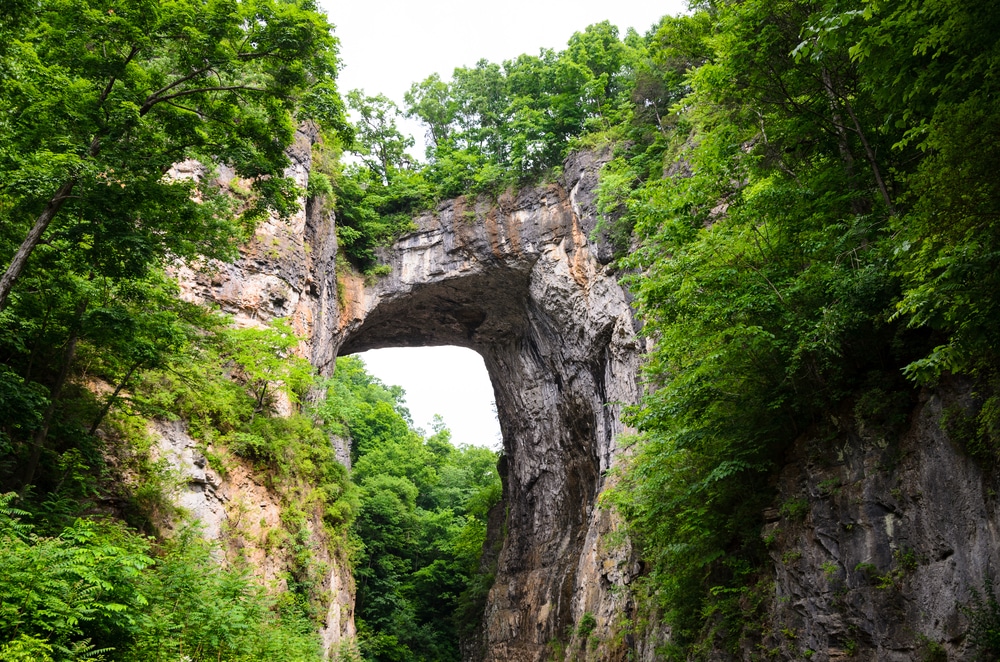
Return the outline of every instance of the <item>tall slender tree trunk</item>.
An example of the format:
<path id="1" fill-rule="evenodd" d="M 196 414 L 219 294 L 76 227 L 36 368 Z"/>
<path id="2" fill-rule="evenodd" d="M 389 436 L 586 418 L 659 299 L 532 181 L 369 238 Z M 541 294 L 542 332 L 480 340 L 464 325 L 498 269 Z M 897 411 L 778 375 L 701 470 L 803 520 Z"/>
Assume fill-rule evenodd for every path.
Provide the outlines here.
<path id="1" fill-rule="evenodd" d="M 13 285 L 22 273 L 30 255 L 40 241 L 48 226 L 68 198 L 77 181 L 75 177 L 66 181 L 56 192 L 37 219 L 12 260 L 6 271 L 0 279 L 0 312 L 5 308 L 8 297 Z"/>
<path id="2" fill-rule="evenodd" d="M 844 102 L 845 107 L 850 116 L 863 147 L 882 197 L 885 204 L 892 216 L 896 216 L 896 210 L 883 179 L 876 155 L 869 142 L 864 132 L 849 100 L 845 99 Z"/>
<path id="3" fill-rule="evenodd" d="M 838 96 L 834 90 L 832 79 L 828 69 L 824 67 L 821 73 L 823 83 L 828 99 L 834 126 L 837 136 L 838 149 L 848 179 L 851 183 L 851 188 L 856 190 L 855 176 L 855 159 L 850 147 L 847 130 L 840 111 Z M 851 209 L 854 214 L 859 215 L 870 212 L 871 204 L 867 195 L 863 197 L 855 195 L 850 200 Z"/>
<path id="4" fill-rule="evenodd" d="M 848 128 L 843 121 L 839 109 L 841 104 L 851 118 L 853 126 L 852 130 L 858 137 L 864 150 L 866 158 L 882 198 L 891 215 L 895 215 L 896 211 L 881 172 L 875 153 L 870 144 L 850 101 L 845 94 L 839 94 L 835 88 L 829 70 L 824 67 L 821 72 L 822 83 L 830 101 L 833 122 L 838 136 L 838 146 L 849 177 L 853 174 L 854 158 L 850 150 L 847 135 Z"/>
<path id="5" fill-rule="evenodd" d="M 90 427 L 89 434 L 95 434 L 99 426 L 110 410 L 113 405 L 116 401 L 120 393 L 125 387 L 135 371 L 142 367 L 143 361 L 139 361 L 131 366 L 114 391 Z"/>

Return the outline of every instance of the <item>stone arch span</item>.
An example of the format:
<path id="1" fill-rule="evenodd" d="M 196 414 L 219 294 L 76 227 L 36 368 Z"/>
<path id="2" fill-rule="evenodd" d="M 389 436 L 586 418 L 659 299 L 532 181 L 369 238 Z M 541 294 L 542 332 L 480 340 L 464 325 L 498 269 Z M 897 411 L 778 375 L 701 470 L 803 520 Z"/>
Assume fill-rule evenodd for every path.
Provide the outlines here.
<path id="1" fill-rule="evenodd" d="M 601 158 L 585 153 L 569 160 L 559 181 L 492 200 L 458 198 L 415 220 L 417 229 L 399 240 L 379 256 L 392 272 L 370 283 L 359 277 L 341 277 L 338 329 L 330 335 L 339 355 L 377 348 L 451 344 L 471 348 L 483 356 L 493 385 L 505 449 L 504 506 L 496 523 L 507 530 L 497 562 L 496 582 L 489 595 L 481 637 L 467 657 L 511 661 L 544 659 L 547 643 L 559 637 L 586 612 L 594 614 L 603 630 L 624 607 L 624 591 L 610 590 L 613 585 L 627 584 L 634 572 L 628 549 L 606 550 L 599 540 L 611 525 L 611 514 L 595 508 L 596 498 L 617 455 L 616 437 L 624 431 L 620 409 L 637 400 L 638 343 L 627 295 L 608 266 L 608 248 L 587 238 L 595 228 L 594 194 Z"/>

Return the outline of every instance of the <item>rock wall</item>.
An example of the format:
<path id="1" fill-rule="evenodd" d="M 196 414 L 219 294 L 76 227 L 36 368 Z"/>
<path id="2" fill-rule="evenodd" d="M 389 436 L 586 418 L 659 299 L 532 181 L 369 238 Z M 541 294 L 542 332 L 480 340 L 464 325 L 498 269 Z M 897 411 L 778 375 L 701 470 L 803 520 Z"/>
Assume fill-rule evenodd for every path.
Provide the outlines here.
<path id="1" fill-rule="evenodd" d="M 288 219 L 268 218 L 257 227 L 254 238 L 240 249 L 240 259 L 230 264 L 217 262 L 176 268 L 184 299 L 211 304 L 231 315 L 237 326 L 260 326 L 275 318 L 287 318 L 297 334 L 307 340 L 298 348 L 323 374 L 332 372 L 338 341 L 335 335 L 338 317 L 335 261 L 337 246 L 333 217 L 317 200 L 305 200 L 299 212 Z M 234 456 L 226 458 L 227 471 L 223 474 L 209 467 L 181 422 L 157 422 L 151 432 L 158 453 L 177 474 L 178 485 L 173 502 L 201 523 L 206 537 L 219 541 L 229 560 L 243 559 L 266 584 L 280 591 L 292 560 L 273 542 L 282 535 L 280 497 L 255 476 L 251 468 Z M 321 582 L 328 599 L 326 619 L 320 633 L 326 655 L 333 657 L 342 646 L 350 646 L 355 638 L 353 577 L 341 541 L 324 540 L 318 514 L 307 522 L 316 563 L 329 569 Z M 312 148 L 319 136 L 314 127 L 302 126 L 289 153 L 291 164 L 286 172 L 305 190 L 312 162 Z M 174 176 L 205 176 L 196 164 L 188 163 L 175 167 Z M 221 185 L 235 188 L 241 183 L 223 167 L 217 178 Z M 339 458 L 349 459 L 346 439 L 331 440 Z M 279 402 L 279 409 L 290 405 Z"/>
<path id="2" fill-rule="evenodd" d="M 182 421 L 154 421 L 149 431 L 154 440 L 153 453 L 170 467 L 175 479 L 174 489 L 170 496 L 180 515 L 164 523 L 168 526 L 177 526 L 186 521 L 197 521 L 205 538 L 220 542 L 219 551 L 228 563 L 245 563 L 270 590 L 281 591 L 287 589 L 287 577 L 293 560 L 279 542 L 287 536 L 281 518 L 283 508 L 280 497 L 257 477 L 251 467 L 238 458 L 222 454 L 218 457 L 226 463 L 226 471 L 220 471 L 210 466 L 195 440 L 189 436 Z M 329 597 L 325 622 L 320 631 L 324 653 L 329 656 L 343 645 L 350 647 L 356 636 L 353 614 L 354 584 L 349 564 L 339 543 L 325 539 L 321 517 L 316 513 L 307 523 L 316 564 L 329 569 L 322 579 L 322 591 Z"/>
<path id="3" fill-rule="evenodd" d="M 832 416 L 823 436 L 811 435 L 798 441 L 778 478 L 779 497 L 763 533 L 770 540 L 776 593 L 767 620 L 774 634 L 768 646 L 781 653 L 778 659 L 847 660 L 898 662 L 913 660 L 980 660 L 967 638 L 968 620 L 960 608 L 971 604 L 972 590 L 982 593 L 987 577 L 1000 569 L 1000 525 L 995 478 L 984 472 L 941 427 L 944 410 L 969 405 L 968 388 L 952 381 L 936 390 L 923 391 L 908 420 L 899 432 L 865 424 L 852 415 Z"/>

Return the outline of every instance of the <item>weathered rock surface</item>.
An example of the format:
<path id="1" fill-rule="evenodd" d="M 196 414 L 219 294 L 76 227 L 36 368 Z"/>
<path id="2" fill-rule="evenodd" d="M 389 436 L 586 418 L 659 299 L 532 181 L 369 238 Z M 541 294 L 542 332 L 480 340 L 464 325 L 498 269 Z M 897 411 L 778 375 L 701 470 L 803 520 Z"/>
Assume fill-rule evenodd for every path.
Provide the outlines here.
<path id="1" fill-rule="evenodd" d="M 959 607 L 970 605 L 971 590 L 982 592 L 988 574 L 1000 566 L 1000 520 L 993 482 L 942 429 L 940 422 L 944 409 L 968 401 L 968 394 L 952 383 L 938 390 L 923 392 L 901 435 L 860 424 L 854 416 L 831 417 L 832 439 L 800 439 L 778 479 L 780 509 L 772 512 L 764 534 L 773 538 L 771 556 L 775 567 L 776 596 L 768 618 L 783 659 L 800 659 L 811 650 L 811 660 L 856 660 L 888 662 L 915 660 L 979 660 L 967 639 L 968 620 Z"/>
<path id="2" fill-rule="evenodd" d="M 286 536 L 281 518 L 283 509 L 280 497 L 260 481 L 251 469 L 236 457 L 226 457 L 227 471 L 223 474 L 209 466 L 196 441 L 188 435 L 185 424 L 180 421 L 154 421 L 149 431 L 154 441 L 154 456 L 165 461 L 176 479 L 171 499 L 181 514 L 165 524 L 177 526 L 186 521 L 198 521 L 203 537 L 220 542 L 219 550 L 227 562 L 246 564 L 267 588 L 277 591 L 284 590 L 292 563 L 289 552 L 277 543 Z M 351 645 L 356 635 L 353 614 L 354 584 L 349 565 L 339 546 L 323 538 L 321 516 L 315 515 L 306 523 L 317 564 L 330 569 L 322 579 L 322 589 L 328 596 L 327 618 L 320 632 L 325 653 L 336 651 L 342 644 Z"/>
<path id="3" fill-rule="evenodd" d="M 258 226 L 253 240 L 240 248 L 241 258 L 232 264 L 215 262 L 196 268 L 179 266 L 176 271 L 184 299 L 212 304 L 231 315 L 237 326 L 261 326 L 276 318 L 287 318 L 297 334 L 308 339 L 299 349 L 321 372 L 331 373 L 338 343 L 335 333 L 338 318 L 335 261 L 337 246 L 333 216 L 311 199 L 291 219 L 268 218 Z M 249 468 L 233 457 L 224 477 L 207 466 L 194 441 L 186 433 L 182 423 L 161 423 L 152 431 L 161 455 L 177 473 L 179 482 L 174 501 L 192 518 L 201 522 L 205 536 L 218 541 L 227 557 L 247 562 L 263 583 L 281 590 L 292 561 L 275 541 L 282 537 L 281 498 L 257 479 Z M 334 655 L 343 646 L 351 646 L 355 637 L 353 576 L 341 542 L 325 540 L 318 513 L 306 522 L 317 567 L 330 568 L 320 582 L 328 600 L 326 621 L 320 631 L 325 654 Z M 292 163 L 286 172 L 305 190 L 311 165 L 311 150 L 319 135 L 312 127 L 301 127 L 288 154 Z M 332 439 L 338 458 L 350 459 L 346 440 Z M 219 176 L 220 185 L 237 186 L 233 174 L 223 168 Z M 180 164 L 175 176 L 202 176 L 198 171 Z M 289 409 L 289 402 L 278 402 L 279 409 Z"/>

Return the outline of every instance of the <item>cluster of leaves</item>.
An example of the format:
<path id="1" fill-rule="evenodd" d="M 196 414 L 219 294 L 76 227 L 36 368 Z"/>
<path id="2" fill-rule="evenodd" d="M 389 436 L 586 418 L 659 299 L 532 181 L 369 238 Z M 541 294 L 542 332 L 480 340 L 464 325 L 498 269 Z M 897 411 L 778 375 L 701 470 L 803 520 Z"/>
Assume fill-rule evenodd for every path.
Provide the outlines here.
<path id="1" fill-rule="evenodd" d="M 352 476 L 360 488 L 360 507 L 353 528 L 359 547 L 355 561 L 356 599 L 360 651 L 366 660 L 401 662 L 459 660 L 458 634 L 481 620 L 481 593 L 488 585 L 489 569 L 480 569 L 488 510 L 500 499 L 500 480 L 496 470 L 497 454 L 485 448 L 452 445 L 449 431 L 438 422 L 432 435 L 425 438 L 413 429 L 399 387 L 387 388 L 365 372 L 360 360 L 340 357 L 323 416 L 350 436 L 353 465 Z"/>
<path id="2" fill-rule="evenodd" d="M 633 32 L 623 43 L 615 26 L 607 22 L 590 25 L 585 31 L 574 34 L 562 52 L 543 49 L 538 56 L 523 55 L 502 65 L 482 60 L 473 68 L 457 68 L 448 84 L 435 75 L 413 85 L 406 96 L 408 116 L 420 118 L 428 127 L 429 176 L 447 197 L 473 192 L 492 192 L 511 184 L 524 183 L 561 164 L 573 139 L 585 132 L 605 131 L 621 121 L 623 106 L 630 106 L 632 49 L 638 48 L 641 41 Z"/>
<path id="3" fill-rule="evenodd" d="M 108 520 L 78 519 L 54 536 L 40 536 L 23 520 L 28 514 L 11 507 L 13 493 L 0 497 L 0 538 L 4 551 L 0 562 L 0 660 L 50 662 L 81 660 L 225 660 L 248 662 L 252 660 L 319 660 L 318 644 L 310 622 L 293 610 L 283 609 L 245 572 L 220 567 L 213 557 L 213 549 L 190 528 L 160 547 L 124 526 Z"/>

